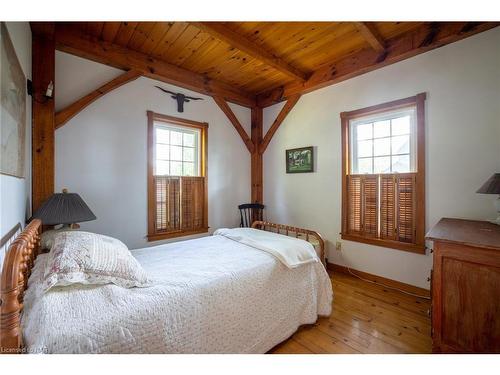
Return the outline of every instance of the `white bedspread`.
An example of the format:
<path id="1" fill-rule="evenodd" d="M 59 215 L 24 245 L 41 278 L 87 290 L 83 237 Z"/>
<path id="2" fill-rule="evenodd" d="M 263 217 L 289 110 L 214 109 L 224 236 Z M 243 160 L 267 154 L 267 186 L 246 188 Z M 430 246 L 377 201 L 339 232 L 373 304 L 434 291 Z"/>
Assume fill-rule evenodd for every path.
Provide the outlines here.
<path id="1" fill-rule="evenodd" d="M 304 240 L 283 235 L 266 231 L 250 228 L 223 228 L 215 231 L 214 235 L 221 235 L 238 242 L 266 252 L 274 256 L 289 268 L 295 268 L 305 264 L 320 261 L 312 244 Z"/>
<path id="2" fill-rule="evenodd" d="M 55 353 L 263 353 L 287 338 L 301 325 L 315 322 L 318 315 L 329 315 L 331 311 L 332 291 L 330 280 L 322 264 L 318 261 L 291 270 L 269 254 L 219 235 L 131 251 L 156 282 L 154 287 L 125 289 L 114 285 L 57 287 L 43 295 L 38 281 L 46 255 L 39 256 L 25 298 L 25 306 L 22 321 L 23 336 L 28 350 Z"/>

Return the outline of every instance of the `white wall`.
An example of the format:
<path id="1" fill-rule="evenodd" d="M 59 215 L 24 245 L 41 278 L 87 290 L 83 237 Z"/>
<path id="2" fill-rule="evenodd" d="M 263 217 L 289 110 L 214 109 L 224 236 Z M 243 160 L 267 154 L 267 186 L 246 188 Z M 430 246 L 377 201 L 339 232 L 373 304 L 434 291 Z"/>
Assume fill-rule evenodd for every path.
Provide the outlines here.
<path id="1" fill-rule="evenodd" d="M 208 169 L 209 225 L 213 230 L 219 227 L 239 225 L 237 205 L 250 200 L 250 154 L 236 131 L 212 98 L 146 78 L 140 78 L 109 93 L 89 106 L 56 132 L 56 191 L 66 187 L 71 191 L 79 193 L 99 219 L 82 224 L 82 228 L 117 237 L 133 248 L 158 244 L 158 242 L 148 243 L 144 237 L 147 232 L 147 122 L 146 111 L 151 110 L 160 113 L 209 123 L 208 140 Z M 121 73 L 115 69 L 63 53 L 56 52 L 56 106 L 58 110 Z M 177 113 L 176 102 L 153 85 L 159 85 L 173 91 L 205 98 L 201 101 L 186 103 L 183 113 Z M 230 105 L 242 124 L 250 135 L 250 110 L 236 105 Z"/>
<path id="2" fill-rule="evenodd" d="M 474 193 L 494 172 L 500 172 L 500 28 L 467 39 L 338 84 L 313 92 L 302 97 L 276 133 L 264 156 L 264 200 L 267 207 L 267 216 L 269 220 L 315 229 L 327 238 L 329 262 L 350 266 L 356 269 L 426 288 L 429 286 L 426 279 L 432 266 L 432 256 L 415 254 L 342 240 L 342 253 L 335 251 L 334 242 L 340 239 L 341 223 L 341 130 L 339 112 L 357 109 L 426 92 L 426 148 L 427 230 L 442 217 L 455 217 L 477 219 L 495 218 L 493 202 L 496 197 Z M 316 146 L 317 157 L 316 172 L 308 174 L 285 174 L 284 149 L 311 145 Z M 266 128 L 274 119 L 283 103 L 265 110 Z"/>
<path id="3" fill-rule="evenodd" d="M 4 175 L 0 175 L 0 236 L 4 235 L 19 222 L 24 226 L 26 220 L 31 214 L 31 111 L 31 97 L 27 95 L 26 102 L 26 124 L 25 157 L 25 178 L 20 178 Z M 27 79 L 31 79 L 31 32 L 29 23 L 25 22 L 6 22 L 7 28 L 22 69 Z"/>

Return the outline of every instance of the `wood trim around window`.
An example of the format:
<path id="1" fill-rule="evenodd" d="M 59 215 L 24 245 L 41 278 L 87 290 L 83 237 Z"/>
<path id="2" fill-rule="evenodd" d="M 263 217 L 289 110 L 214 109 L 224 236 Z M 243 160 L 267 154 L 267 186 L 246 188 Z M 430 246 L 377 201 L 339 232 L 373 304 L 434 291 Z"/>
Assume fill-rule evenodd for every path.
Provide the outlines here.
<path id="1" fill-rule="evenodd" d="M 421 254 L 425 254 L 425 105 L 426 93 L 421 93 L 414 96 L 357 110 L 341 113 L 342 161 L 342 228 L 341 235 L 342 239 L 417 253 Z M 396 240 L 369 237 L 348 233 L 348 194 L 347 190 L 348 178 L 351 169 L 350 162 L 350 137 L 349 124 L 351 120 L 361 117 L 395 110 L 412 106 L 416 107 L 416 160 L 415 185 L 416 201 L 414 209 L 415 231 L 415 239 L 414 243 L 401 242 Z"/>
<path id="2" fill-rule="evenodd" d="M 148 197 L 148 232 L 147 237 L 148 241 L 154 241 L 208 232 L 208 167 L 208 123 L 195 121 L 156 113 L 152 111 L 147 111 L 148 126 L 147 127 L 147 175 Z M 154 132 L 154 125 L 155 121 L 163 122 L 176 125 L 193 128 L 200 130 L 200 153 L 201 157 L 200 164 L 200 177 L 204 177 L 203 196 L 204 202 L 203 215 L 203 224 L 201 228 L 185 230 L 179 230 L 167 232 L 157 232 L 155 228 L 156 208 L 156 197 L 154 173 L 154 149 L 155 145 Z"/>

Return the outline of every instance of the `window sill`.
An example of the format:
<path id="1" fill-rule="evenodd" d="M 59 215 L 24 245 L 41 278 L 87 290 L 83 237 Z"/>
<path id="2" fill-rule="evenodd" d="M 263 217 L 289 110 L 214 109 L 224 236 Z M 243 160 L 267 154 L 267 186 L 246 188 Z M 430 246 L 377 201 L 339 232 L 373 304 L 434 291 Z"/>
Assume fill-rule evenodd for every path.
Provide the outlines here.
<path id="1" fill-rule="evenodd" d="M 341 234 L 341 238 L 344 240 L 363 243 L 377 246 L 395 249 L 414 253 L 421 254 L 425 254 L 425 245 L 421 244 L 414 244 L 401 242 L 390 240 L 374 238 L 369 238 L 348 234 Z"/>
<path id="2" fill-rule="evenodd" d="M 147 237 L 147 241 L 150 242 L 162 240 L 167 239 L 182 237 L 192 235 L 206 233 L 208 233 L 209 228 L 208 227 L 200 229 L 187 231 L 179 231 L 162 233 L 148 234 Z"/>

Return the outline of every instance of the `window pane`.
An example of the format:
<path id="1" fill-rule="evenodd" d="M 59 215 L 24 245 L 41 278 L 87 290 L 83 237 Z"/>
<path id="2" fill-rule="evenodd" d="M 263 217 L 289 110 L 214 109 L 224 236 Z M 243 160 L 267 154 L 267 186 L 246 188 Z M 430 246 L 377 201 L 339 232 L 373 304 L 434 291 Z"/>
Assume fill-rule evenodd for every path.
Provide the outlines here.
<path id="1" fill-rule="evenodd" d="M 166 129 L 158 128 L 156 128 L 156 141 L 157 143 L 161 143 L 168 144 L 169 142 L 169 135 L 170 131 Z"/>
<path id="2" fill-rule="evenodd" d="M 366 141 L 359 141 L 358 143 L 357 156 L 359 157 L 363 157 L 372 156 L 372 141 L 370 140 Z"/>
<path id="3" fill-rule="evenodd" d="M 390 155 L 391 151 L 391 145 L 390 138 L 383 138 L 379 139 L 375 139 L 374 142 L 374 154 L 375 156 L 386 155 Z"/>
<path id="4" fill-rule="evenodd" d="M 168 175 L 169 173 L 169 162 L 167 161 L 157 160 L 156 163 L 156 175 Z"/>
<path id="5" fill-rule="evenodd" d="M 173 131 L 173 129 L 170 133 L 170 144 L 175 145 L 182 145 L 183 133 L 181 132 Z"/>
<path id="6" fill-rule="evenodd" d="M 392 135 L 410 134 L 410 116 L 405 116 L 398 118 L 392 119 Z"/>
<path id="7" fill-rule="evenodd" d="M 391 165 L 390 158 L 391 157 L 388 156 L 384 157 L 375 157 L 374 160 L 374 173 L 390 173 L 391 171 Z"/>
<path id="8" fill-rule="evenodd" d="M 169 158 L 169 146 L 164 144 L 157 144 L 156 147 L 156 158 L 159 159 L 168 160 Z"/>
<path id="9" fill-rule="evenodd" d="M 191 133 L 184 133 L 183 136 L 183 145 L 185 146 L 194 147 L 195 145 L 195 135 Z"/>
<path id="10" fill-rule="evenodd" d="M 361 124 L 356 126 L 357 135 L 357 139 L 359 140 L 368 139 L 372 138 L 372 124 L 370 123 L 366 124 Z"/>
<path id="11" fill-rule="evenodd" d="M 186 176 L 195 176 L 195 172 L 194 163 L 186 162 L 184 162 L 183 165 L 183 175 Z"/>
<path id="12" fill-rule="evenodd" d="M 390 120 L 385 120 L 387 121 L 379 121 L 374 123 L 374 138 L 385 137 L 391 136 L 390 135 Z"/>
<path id="13" fill-rule="evenodd" d="M 170 162 L 170 175 L 175 176 L 181 176 L 182 174 L 182 162 Z"/>
<path id="14" fill-rule="evenodd" d="M 404 136 L 400 136 L 392 137 L 392 154 L 396 154 L 409 153 L 410 151 L 410 136 L 408 135 L 402 135 Z"/>
<path id="15" fill-rule="evenodd" d="M 171 150 L 170 158 L 171 160 L 182 161 L 182 147 L 180 146 L 171 146 Z"/>
<path id="16" fill-rule="evenodd" d="M 193 162 L 194 160 L 195 153 L 194 152 L 195 149 L 193 148 L 184 147 L 183 150 L 183 160 Z"/>
<path id="17" fill-rule="evenodd" d="M 358 173 L 361 174 L 369 173 L 373 173 L 372 168 L 372 159 L 370 158 L 361 158 L 359 159 L 358 160 Z"/>
<path id="18" fill-rule="evenodd" d="M 409 155 L 400 155 L 398 156 L 393 156 L 392 159 L 392 172 L 396 172 L 403 173 L 410 172 L 410 160 Z"/>

